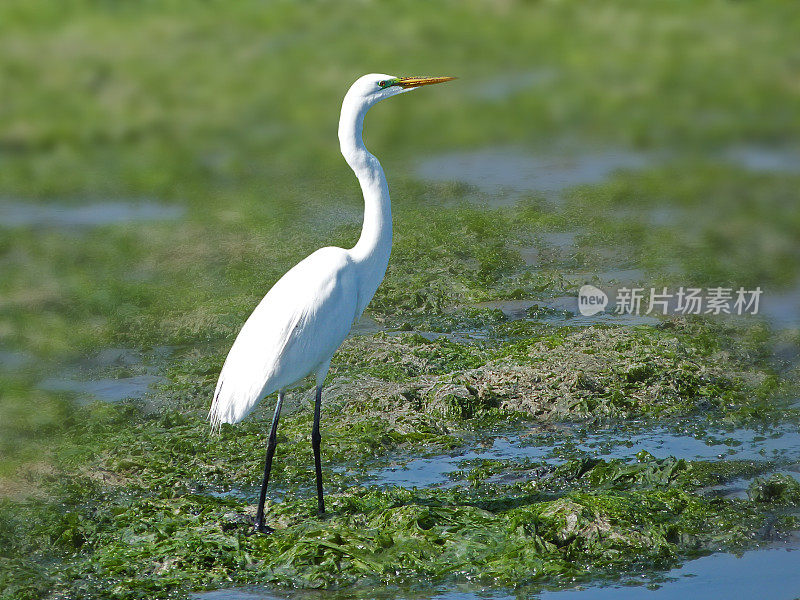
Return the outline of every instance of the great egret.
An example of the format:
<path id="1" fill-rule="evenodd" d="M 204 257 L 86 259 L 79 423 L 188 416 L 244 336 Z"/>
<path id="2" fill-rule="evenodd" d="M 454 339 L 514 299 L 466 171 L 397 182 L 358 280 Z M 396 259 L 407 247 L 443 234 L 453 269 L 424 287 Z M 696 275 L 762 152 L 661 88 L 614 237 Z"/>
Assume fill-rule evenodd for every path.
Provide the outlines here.
<path id="1" fill-rule="evenodd" d="M 314 453 L 319 514 L 324 513 L 319 430 L 322 387 L 333 355 L 369 303 L 385 274 L 391 252 L 392 230 L 390 201 L 387 183 L 380 163 L 366 148 L 362 140 L 363 121 L 368 110 L 379 101 L 426 85 L 451 81 L 453 77 L 398 77 L 382 74 L 369 74 L 360 78 L 351 86 L 343 101 L 338 132 L 341 152 L 358 179 L 362 189 L 365 205 L 362 232 L 356 245 L 350 249 L 327 247 L 318 250 L 289 270 L 269 291 L 244 324 L 226 359 L 218 381 L 209 414 L 212 426 L 242 421 L 261 399 L 277 390 L 278 396 L 267 446 L 264 475 L 261 488 L 255 526 L 261 532 L 273 531 L 264 522 L 264 506 L 272 462 L 277 442 L 276 434 L 285 388 L 312 373 L 316 374 L 316 392 L 312 444 Z"/>

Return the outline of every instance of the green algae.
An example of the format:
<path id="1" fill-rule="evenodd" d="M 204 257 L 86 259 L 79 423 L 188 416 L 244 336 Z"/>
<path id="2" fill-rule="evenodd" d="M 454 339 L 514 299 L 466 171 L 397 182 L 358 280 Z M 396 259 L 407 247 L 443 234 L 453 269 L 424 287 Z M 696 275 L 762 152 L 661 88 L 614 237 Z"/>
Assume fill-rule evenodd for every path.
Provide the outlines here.
<path id="1" fill-rule="evenodd" d="M 770 472 L 772 462 L 643 459 L 636 462 L 571 460 L 553 472 L 537 464 L 488 461 L 463 466 L 469 489 L 414 491 L 357 488 L 370 468 L 409 455 L 461 448 L 470 433 L 495 425 L 543 426 L 563 419 L 596 422 L 681 415 L 728 424 L 797 422 L 798 411 L 780 400 L 796 394 L 797 363 L 773 364 L 773 329 L 680 321 L 657 328 L 580 330 L 515 320 L 469 304 L 496 299 L 541 299 L 575 291 L 564 269 L 597 270 L 635 263 L 654 285 L 790 285 L 797 272 L 797 177 L 708 164 L 708 155 L 743 140 L 791 141 L 799 131 L 790 57 L 797 10 L 754 4 L 633 7 L 611 4 L 601 13 L 559 3 L 515 3 L 507 13 L 477 5 L 359 8 L 359 18 L 338 6 L 266 6 L 260 2 L 121 6 L 33 1 L 2 5 L 0 66 L 11 101 L 0 116 L 1 195 L 30 201 L 153 198 L 188 209 L 181 222 L 109 226 L 77 232 L 35 227 L 0 230 L 0 342 L 44 362 L 23 374 L 0 374 L 0 596 L 5 598 L 78 597 L 157 598 L 238 582 L 314 587 L 365 582 L 469 581 L 512 587 L 531 581 L 554 583 L 669 566 L 698 552 L 753 544 L 774 506 L 797 501 L 790 483 L 771 478 L 753 486 L 759 502 L 706 498 L 702 487 Z M 361 200 L 329 130 L 347 82 L 363 72 L 367 54 L 384 70 L 403 72 L 436 63 L 469 82 L 543 61 L 561 74 L 556 82 L 495 102 L 473 99 L 462 87 L 404 101 L 370 115 L 369 145 L 387 167 L 394 201 L 395 244 L 388 274 L 370 308 L 385 329 L 412 332 L 478 332 L 477 340 L 376 336 L 347 342 L 335 359 L 325 398 L 323 458 L 332 515 L 319 521 L 313 511 L 308 384 L 290 392 L 276 461 L 270 519 L 281 529 L 271 538 L 248 535 L 271 407 L 267 399 L 248 422 L 210 437 L 203 416 L 227 347 L 254 304 L 286 269 L 320 245 L 352 245 L 358 234 Z M 422 185 L 406 176 L 419 153 L 529 140 L 534 128 L 544 147 L 565 136 L 609 146 L 661 147 L 685 157 L 568 191 L 561 206 L 534 196 L 517 208 L 488 209 L 494 199 L 462 184 Z M 140 349 L 177 345 L 175 356 L 160 363 L 169 380 L 141 404 L 74 406 L 85 398 L 36 388 L 53 366 L 113 345 Z M 539 269 L 525 268 L 518 251 L 546 231 L 584 228 L 567 260 L 546 254 Z M 687 209 L 676 223 L 647 221 L 661 209 Z M 778 526 L 797 527 L 785 514 Z"/>
<path id="2" fill-rule="evenodd" d="M 711 486 L 724 484 L 735 480 L 754 477 L 775 469 L 775 463 L 768 461 L 729 460 L 723 461 L 692 461 L 692 468 L 682 476 L 683 483 L 693 489 L 702 489 Z"/>
<path id="3" fill-rule="evenodd" d="M 252 505 L 244 498 L 255 498 L 269 407 L 235 428 L 224 426 L 217 437 L 209 434 L 201 409 L 206 389 L 198 391 L 196 409 L 145 411 L 136 406 L 90 405 L 73 418 L 70 432 L 81 444 L 63 440 L 60 472 L 44 487 L 60 502 L 32 501 L 5 505 L 0 513 L 4 538 L 10 540 L 2 560 L 20 573 L 40 573 L 34 585 L 14 577 L 5 584 L 9 594 L 36 594 L 53 589 L 80 595 L 101 587 L 113 598 L 159 597 L 225 582 L 303 587 L 460 582 L 503 587 L 617 576 L 639 567 L 668 568 L 684 558 L 709 549 L 747 547 L 772 514 L 763 501 L 724 500 L 705 496 L 698 488 L 773 468 L 769 463 L 685 461 L 639 453 L 637 461 L 574 459 L 554 469 L 531 463 L 483 460 L 465 472 L 469 487 L 450 490 L 385 490 L 354 486 L 378 458 L 408 448 L 442 450 L 459 446 L 458 430 L 468 430 L 476 415 L 455 411 L 441 413 L 431 421 L 410 418 L 396 405 L 394 418 L 377 420 L 369 409 L 359 412 L 351 405 L 333 403 L 323 421 L 325 477 L 330 512 L 324 520 L 316 517 L 311 490 L 310 412 L 301 397 L 297 412 L 289 412 L 280 431 L 273 490 L 285 498 L 280 503 L 268 502 L 268 519 L 278 530 L 273 536 L 251 535 Z M 181 362 L 165 392 L 185 397 L 189 407 L 199 375 L 209 368 L 205 360 Z M 450 346 L 407 336 L 400 341 L 438 349 Z M 791 516 L 781 515 L 776 528 L 786 530 L 796 526 Z M 460 353 L 444 353 L 457 363 L 465 359 Z M 374 341 L 379 348 L 387 340 L 379 334 Z M 347 464 L 345 472 L 326 467 Z"/>
<path id="4" fill-rule="evenodd" d="M 598 461 L 585 471 L 586 464 L 579 464 L 576 472 L 575 467 L 568 464 L 565 470 L 573 479 L 584 478 L 590 487 L 602 489 L 606 487 L 627 489 L 633 485 L 647 487 L 668 485 L 689 468 L 688 464 L 685 460 L 672 457 L 657 460 L 644 450 L 637 455 L 638 463 L 629 464 L 619 459 L 608 461 Z"/>
<path id="5" fill-rule="evenodd" d="M 637 461 L 574 459 L 554 469 L 536 463 L 480 460 L 452 476 L 469 484 L 452 490 L 385 490 L 359 486 L 372 469 L 406 453 L 435 454 L 462 447 L 472 434 L 493 425 L 547 424 L 562 419 L 597 419 L 603 402 L 617 402 L 609 387 L 619 389 L 627 416 L 648 414 L 657 421 L 668 414 L 697 414 L 747 424 L 753 415 L 739 408 L 761 402 L 758 390 L 769 368 L 734 351 L 724 352 L 704 325 L 665 328 L 537 328 L 534 335 L 511 342 L 490 336 L 477 344 L 426 338 L 416 334 L 359 336 L 348 340 L 334 363 L 328 383 L 323 414 L 323 458 L 330 513 L 324 520 L 315 516 L 312 497 L 313 461 L 310 444 L 312 389 L 302 386 L 288 393 L 270 495 L 283 500 L 268 503 L 268 519 L 279 531 L 270 537 L 251 536 L 252 502 L 259 482 L 271 405 L 267 399 L 247 421 L 211 436 L 204 415 L 221 361 L 218 345 L 179 351 L 166 360 L 168 381 L 156 394 L 160 400 L 116 405 L 94 403 L 71 411 L 65 436 L 58 438 L 56 470 L 38 484 L 47 499 L 9 503 L 0 512 L 4 538 L 14 539 L 2 556 L 5 565 L 23 574 L 40 573 L 33 584 L 12 575 L 4 584 L 9 594 L 36 596 L 53 590 L 79 595 L 101 587 L 113 598 L 163 597 L 226 582 L 302 587 L 348 586 L 356 582 L 392 585 L 423 581 L 433 584 L 463 582 L 500 587 L 618 576 L 638 567 L 667 568 L 683 558 L 714 548 L 739 548 L 751 543 L 771 515 L 771 503 L 707 498 L 701 488 L 742 476 L 767 472 L 773 464 L 693 462 L 640 454 Z M 557 394 L 551 406 L 568 408 L 538 414 L 508 405 L 510 382 L 516 387 L 566 385 L 567 403 Z M 795 522 L 786 514 L 779 516 L 778 529 L 790 530 Z M 572 402 L 570 394 L 580 394 L 596 404 Z M 527 391 L 519 397 L 540 398 L 544 391 Z M 681 373 L 693 374 L 693 388 Z M 24 505 L 22 517 L 10 517 Z"/>
<path id="6" fill-rule="evenodd" d="M 704 160 L 697 160 L 688 165 L 684 162 L 639 174 L 628 174 L 606 184 L 577 191 L 570 196 L 568 212 L 577 219 L 590 208 L 595 217 L 593 238 L 580 240 L 587 247 L 586 258 L 592 264 L 602 253 L 599 248 L 625 248 L 626 256 L 653 276 L 653 284 L 711 286 L 730 285 L 777 290 L 796 281 L 798 260 L 797 247 L 791 241 L 800 231 L 797 215 L 797 195 L 789 189 L 795 185 L 798 176 L 756 173 L 732 167 L 710 167 Z M 678 221 L 659 225 L 648 220 L 651 211 L 672 210 Z M 703 198 L 703 210 L 686 210 L 700 199 Z M 680 185 L 666 184 L 680 178 Z M 671 265 L 672 273 L 665 272 L 665 265 Z M 773 243 L 766 245 L 765 239 L 773 239 Z"/>
<path id="7" fill-rule="evenodd" d="M 51 546 L 65 552 L 81 550 L 74 560 L 57 568 L 60 583 L 79 594 L 102 586 L 111 597 L 132 598 L 163 595 L 175 590 L 232 581 L 238 584 L 263 584 L 326 588 L 357 584 L 466 581 L 482 585 L 502 586 L 578 580 L 623 572 L 643 563 L 665 569 L 682 558 L 713 547 L 739 548 L 763 523 L 765 516 L 750 504 L 706 499 L 675 488 L 638 485 L 634 488 L 566 492 L 555 500 L 533 489 L 520 496 L 476 495 L 457 491 L 435 492 L 354 488 L 329 496 L 329 514 L 323 520 L 316 517 L 312 498 L 268 505 L 269 520 L 278 528 L 272 536 L 252 535 L 250 522 L 240 516 L 246 505 L 234 499 L 209 497 L 197 494 L 175 495 L 165 490 L 156 496 L 132 498 L 116 493 L 76 506 L 52 525 Z M 791 527 L 793 522 L 783 519 L 781 527 Z"/>
<path id="8" fill-rule="evenodd" d="M 473 344 L 461 344 L 440 338 L 434 341 L 412 335 L 348 339 L 334 362 L 333 377 L 347 374 L 360 390 L 345 401 L 356 411 L 369 410 L 367 397 L 378 397 L 374 410 L 383 414 L 400 411 L 436 410 L 444 415 L 455 410 L 462 418 L 496 409 L 496 415 L 518 413 L 533 418 L 609 418 L 687 414 L 704 409 L 748 419 L 776 411 L 773 369 L 752 360 L 750 352 L 712 342 L 705 326 L 677 324 L 662 328 L 630 328 L 594 327 L 585 329 L 538 326 L 517 331 L 528 336 L 509 339 L 498 335 Z M 352 370 L 361 369 L 361 377 Z"/>
<path id="9" fill-rule="evenodd" d="M 488 427 L 545 425 L 563 419 L 597 419 L 603 402 L 617 402 L 606 390 L 613 386 L 625 401 L 622 416 L 685 414 L 743 424 L 752 420 L 752 411 L 739 408 L 762 404 L 758 391 L 769 367 L 731 350 L 724 353 L 704 324 L 665 328 L 538 328 L 533 336 L 510 342 L 490 336 L 479 343 L 463 343 L 441 338 L 432 341 L 417 334 L 359 336 L 348 340 L 333 365 L 325 397 L 322 434 L 328 517 L 317 519 L 313 504 L 313 458 L 310 445 L 312 388 L 302 386 L 288 393 L 274 469 L 268 519 L 278 530 L 273 536 L 252 536 L 251 521 L 271 407 L 267 399 L 247 421 L 211 436 L 204 414 L 221 361 L 218 345 L 178 351 L 166 360 L 168 381 L 157 393 L 158 403 L 90 404 L 70 411 L 64 436 L 53 438 L 56 467 L 38 483 L 42 499 L 6 502 L 0 512 L 3 539 L 11 540 L 1 556 L 4 566 L 26 576 L 4 575 L 5 594 L 38 597 L 51 591 L 79 596 L 100 588 L 117 598 L 163 597 L 227 583 L 327 588 L 357 584 L 459 583 L 501 587 L 619 576 L 639 567 L 668 568 L 684 558 L 712 549 L 747 547 L 773 517 L 772 502 L 728 500 L 706 496 L 703 487 L 769 471 L 772 463 L 687 461 L 640 454 L 637 461 L 573 459 L 556 468 L 531 462 L 477 461 L 452 476 L 468 483 L 455 489 L 395 490 L 361 486 L 372 469 L 411 452 L 436 454 L 459 448 Z M 509 384 L 541 386 L 518 397 L 537 398 L 565 382 L 567 403 L 557 394 L 551 406 L 568 408 L 537 414 L 509 405 Z M 774 528 L 785 531 L 797 526 L 790 514 L 780 514 Z M 572 402 L 570 394 L 579 394 L 596 404 Z"/>
<path id="10" fill-rule="evenodd" d="M 788 475 L 777 473 L 765 478 L 760 477 L 755 479 L 750 485 L 747 491 L 748 497 L 755 502 L 759 502 L 789 505 L 796 505 L 800 504 L 800 482 Z"/>
<path id="11" fill-rule="evenodd" d="M 624 572 L 639 563 L 667 568 L 680 558 L 708 548 L 739 547 L 763 525 L 766 514 L 735 502 L 718 502 L 675 488 L 676 474 L 692 467 L 682 461 L 645 459 L 647 466 L 600 462 L 584 473 L 585 466 L 561 468 L 562 483 L 549 489 L 523 482 L 502 493 L 496 486 L 474 495 L 462 492 L 343 489 L 330 483 L 328 518 L 316 518 L 313 498 L 268 505 L 268 517 L 278 531 L 269 537 L 251 535 L 251 506 L 234 497 L 211 496 L 185 489 L 171 462 L 159 478 L 145 477 L 141 461 L 112 466 L 113 473 L 142 476 L 147 485 L 97 485 L 95 479 L 72 482 L 72 498 L 60 491 L 66 512 L 48 510 L 27 515 L 39 522 L 54 519 L 44 527 L 50 547 L 36 547 L 52 564 L 53 556 L 65 556 L 59 568 L 48 575 L 77 594 L 102 587 L 119 598 L 158 597 L 183 589 L 232 581 L 238 584 L 264 584 L 312 587 L 380 583 L 469 581 L 498 587 L 545 580 L 549 583 Z M 16 551 L 30 532 L 15 531 Z M 308 468 L 304 485 L 309 488 L 314 476 Z M 215 471 L 208 479 L 226 476 Z"/>

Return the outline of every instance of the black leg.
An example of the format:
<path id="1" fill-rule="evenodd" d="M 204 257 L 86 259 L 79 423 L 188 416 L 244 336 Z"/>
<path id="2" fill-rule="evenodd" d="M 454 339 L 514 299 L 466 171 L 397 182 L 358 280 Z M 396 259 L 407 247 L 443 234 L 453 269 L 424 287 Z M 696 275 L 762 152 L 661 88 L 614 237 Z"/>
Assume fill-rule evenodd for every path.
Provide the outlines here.
<path id="1" fill-rule="evenodd" d="M 279 392 L 276 406 L 269 437 L 266 455 L 264 475 L 261 488 L 255 524 L 256 530 L 263 533 L 271 533 L 273 530 L 264 523 L 264 508 L 269 478 L 274 454 L 277 444 L 277 430 L 283 398 L 283 392 Z"/>
<path id="2" fill-rule="evenodd" d="M 319 430 L 320 422 L 321 399 L 322 387 L 318 385 L 316 393 L 314 416 L 314 421 L 312 433 L 312 445 L 314 453 L 315 463 L 317 492 L 318 498 L 318 513 L 321 515 L 325 513 L 323 493 L 322 476 L 320 450 L 321 435 Z"/>

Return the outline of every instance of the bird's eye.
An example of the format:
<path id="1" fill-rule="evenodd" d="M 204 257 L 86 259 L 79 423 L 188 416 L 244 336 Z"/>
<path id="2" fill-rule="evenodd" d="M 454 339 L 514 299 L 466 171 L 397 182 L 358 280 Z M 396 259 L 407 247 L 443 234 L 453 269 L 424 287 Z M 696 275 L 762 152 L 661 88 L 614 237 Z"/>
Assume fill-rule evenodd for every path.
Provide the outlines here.
<path id="1" fill-rule="evenodd" d="M 378 82 L 379 87 L 384 88 L 387 82 L 384 80 Z"/>

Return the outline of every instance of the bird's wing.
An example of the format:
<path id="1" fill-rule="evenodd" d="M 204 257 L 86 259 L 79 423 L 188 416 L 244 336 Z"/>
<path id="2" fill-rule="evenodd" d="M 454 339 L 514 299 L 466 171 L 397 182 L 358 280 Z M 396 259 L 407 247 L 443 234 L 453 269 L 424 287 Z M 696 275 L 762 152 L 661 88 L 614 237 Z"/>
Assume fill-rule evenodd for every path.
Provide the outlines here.
<path id="1" fill-rule="evenodd" d="M 296 265 L 276 283 L 249 317 L 236 339 L 222 369 L 209 415 L 212 424 L 239 422 L 246 416 L 262 397 L 291 384 L 325 365 L 349 332 L 355 316 L 358 300 L 357 278 L 353 264 L 347 252 L 339 248 L 322 248 Z"/>

